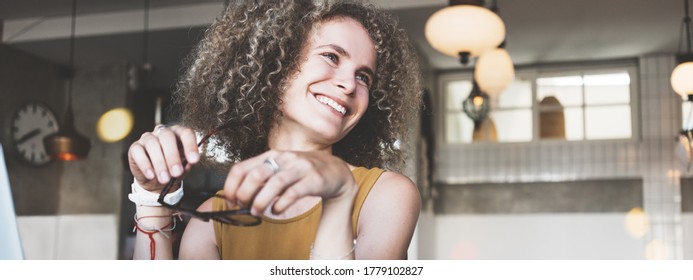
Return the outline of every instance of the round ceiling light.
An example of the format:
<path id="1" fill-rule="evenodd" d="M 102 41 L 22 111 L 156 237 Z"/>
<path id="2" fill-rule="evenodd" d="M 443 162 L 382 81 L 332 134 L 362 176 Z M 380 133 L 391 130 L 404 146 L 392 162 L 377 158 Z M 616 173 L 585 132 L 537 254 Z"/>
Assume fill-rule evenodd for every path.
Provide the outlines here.
<path id="1" fill-rule="evenodd" d="M 490 10 L 480 6 L 468 4 L 460 4 L 446 7 L 434 13 L 428 20 L 425 26 L 425 36 L 430 45 L 435 49 L 446 55 L 454 57 L 459 57 L 461 62 L 464 64 L 468 63 L 470 57 L 475 57 L 481 54 L 485 51 L 495 48 L 501 44 L 505 37 L 505 25 L 499 16 Z"/>
<path id="2" fill-rule="evenodd" d="M 474 76 L 481 90 L 486 93 L 492 98 L 497 98 L 514 79 L 515 77 L 515 73 L 512 59 L 505 48 L 497 48 L 485 52 L 480 56 L 476 62 Z"/>
<path id="3" fill-rule="evenodd" d="M 693 95 L 693 61 L 687 61 L 689 62 L 684 62 L 678 65 L 673 71 L 670 79 L 673 90 L 683 98 L 687 100 L 689 99 L 689 96 Z"/>

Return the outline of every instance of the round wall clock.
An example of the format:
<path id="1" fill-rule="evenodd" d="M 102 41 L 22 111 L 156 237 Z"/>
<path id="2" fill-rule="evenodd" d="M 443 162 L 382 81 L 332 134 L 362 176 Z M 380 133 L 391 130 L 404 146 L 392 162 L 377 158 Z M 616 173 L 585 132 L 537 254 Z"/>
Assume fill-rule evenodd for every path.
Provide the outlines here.
<path id="1" fill-rule="evenodd" d="M 59 127 L 56 117 L 52 110 L 43 104 L 35 102 L 31 102 L 19 107 L 11 117 L 11 135 L 13 142 L 13 146 L 21 159 L 33 165 L 42 165 L 48 163 L 51 159 L 45 150 L 43 140 L 46 136 L 50 135 L 58 131 Z"/>

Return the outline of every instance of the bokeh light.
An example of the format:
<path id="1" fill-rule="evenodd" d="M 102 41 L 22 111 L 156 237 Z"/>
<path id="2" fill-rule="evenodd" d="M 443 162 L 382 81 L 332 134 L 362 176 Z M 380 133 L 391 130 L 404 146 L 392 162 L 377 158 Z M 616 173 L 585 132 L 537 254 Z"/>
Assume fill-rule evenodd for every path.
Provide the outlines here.
<path id="1" fill-rule="evenodd" d="M 641 238 L 645 236 L 650 229 L 650 223 L 649 216 L 641 208 L 637 207 L 632 209 L 626 214 L 624 226 L 628 234 L 634 238 Z"/>
<path id="2" fill-rule="evenodd" d="M 104 113 L 99 119 L 97 123 L 97 133 L 99 138 L 104 142 L 110 143 L 119 141 L 125 138 L 131 131 L 133 127 L 134 119 L 133 115 L 130 110 L 123 108 L 115 108 Z"/>
<path id="3" fill-rule="evenodd" d="M 651 260 L 661 260 L 665 259 L 665 257 L 664 246 L 662 242 L 656 239 L 654 239 L 648 243 L 645 248 L 645 253 L 646 259 Z"/>
<path id="4" fill-rule="evenodd" d="M 460 241 L 451 247 L 450 256 L 451 259 L 460 260 L 470 260 L 479 258 L 479 254 L 478 249 L 476 245 L 470 242 L 464 241 Z"/>

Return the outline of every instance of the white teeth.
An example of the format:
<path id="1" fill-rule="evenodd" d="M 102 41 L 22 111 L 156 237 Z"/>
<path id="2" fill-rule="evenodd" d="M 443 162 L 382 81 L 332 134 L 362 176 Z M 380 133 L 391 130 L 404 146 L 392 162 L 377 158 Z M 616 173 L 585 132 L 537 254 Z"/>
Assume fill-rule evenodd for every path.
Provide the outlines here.
<path id="1" fill-rule="evenodd" d="M 346 113 L 346 108 L 342 106 L 333 100 L 324 96 L 317 96 L 316 98 L 318 101 L 331 107 L 343 115 L 347 114 Z"/>

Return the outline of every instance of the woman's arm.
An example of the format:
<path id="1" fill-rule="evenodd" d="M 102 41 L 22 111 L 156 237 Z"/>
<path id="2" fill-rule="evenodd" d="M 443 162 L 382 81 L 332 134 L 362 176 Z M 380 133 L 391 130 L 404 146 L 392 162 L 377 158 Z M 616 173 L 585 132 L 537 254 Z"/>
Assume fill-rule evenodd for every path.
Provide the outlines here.
<path id="1" fill-rule="evenodd" d="M 157 196 L 172 177 L 180 177 L 195 163 L 199 161 L 199 153 L 194 132 L 188 128 L 177 126 L 168 127 L 159 125 L 153 132 L 147 132 L 142 135 L 139 140 L 133 143 L 128 150 L 128 158 L 130 170 L 134 178 L 133 193 L 131 199 L 137 206 L 136 223 L 137 231 L 133 259 L 169 259 L 173 257 L 172 248 L 171 231 L 173 223 L 172 211 L 146 199 L 142 202 L 142 197 Z M 187 159 L 188 165 L 183 167 L 184 157 Z"/>
<path id="2" fill-rule="evenodd" d="M 420 195 L 414 183 L 404 175 L 392 172 L 384 172 L 376 182 L 366 199 L 359 215 L 357 234 L 356 259 L 406 259 L 408 250 L 417 222 L 421 205 Z"/>
<path id="3" fill-rule="evenodd" d="M 344 193 L 339 196 L 326 199 L 323 200 L 323 213 L 317 230 L 315 240 L 311 252 L 310 259 L 355 259 L 355 239 L 352 228 L 352 215 L 356 193 L 358 192 L 358 187 L 352 179 L 348 184 L 343 187 L 345 189 Z"/>
<path id="4" fill-rule="evenodd" d="M 171 233 L 164 231 L 164 234 L 153 229 L 171 229 L 173 220 L 171 210 L 158 206 L 137 206 L 136 208 L 138 221 L 136 221 L 137 227 L 135 244 L 134 248 L 133 259 L 173 259 L 172 246 L 171 235 L 165 236 Z"/>

